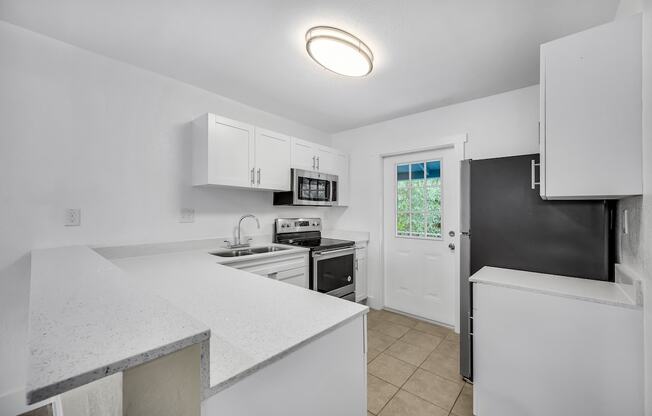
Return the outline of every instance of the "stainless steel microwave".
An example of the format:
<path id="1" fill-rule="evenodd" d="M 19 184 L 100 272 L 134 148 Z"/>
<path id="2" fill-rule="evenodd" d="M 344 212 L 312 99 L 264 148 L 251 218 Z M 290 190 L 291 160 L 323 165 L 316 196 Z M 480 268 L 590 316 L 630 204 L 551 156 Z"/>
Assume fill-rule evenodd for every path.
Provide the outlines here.
<path id="1" fill-rule="evenodd" d="M 319 172 L 299 169 L 291 169 L 291 191 L 287 192 L 274 192 L 274 205 L 314 206 L 338 206 L 338 176 Z"/>

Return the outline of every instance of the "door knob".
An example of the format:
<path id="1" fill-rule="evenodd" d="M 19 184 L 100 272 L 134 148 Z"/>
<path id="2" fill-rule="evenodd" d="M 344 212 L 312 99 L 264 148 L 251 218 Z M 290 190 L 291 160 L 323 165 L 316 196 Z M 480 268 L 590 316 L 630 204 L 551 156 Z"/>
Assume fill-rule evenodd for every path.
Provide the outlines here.
<path id="1" fill-rule="evenodd" d="M 454 250 L 455 250 L 455 244 L 453 243 L 451 243 L 448 245 L 449 249 Z"/>

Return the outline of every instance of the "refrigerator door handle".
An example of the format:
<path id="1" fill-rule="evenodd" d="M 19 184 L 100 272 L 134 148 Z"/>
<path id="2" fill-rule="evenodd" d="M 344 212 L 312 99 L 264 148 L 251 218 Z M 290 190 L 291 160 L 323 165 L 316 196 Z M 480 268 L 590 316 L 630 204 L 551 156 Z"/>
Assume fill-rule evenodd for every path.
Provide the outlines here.
<path id="1" fill-rule="evenodd" d="M 531 189 L 534 190 L 536 185 L 540 185 L 540 182 L 536 182 L 535 180 L 536 174 L 536 167 L 540 167 L 540 163 L 536 163 L 536 162 L 533 158 L 531 161 Z"/>

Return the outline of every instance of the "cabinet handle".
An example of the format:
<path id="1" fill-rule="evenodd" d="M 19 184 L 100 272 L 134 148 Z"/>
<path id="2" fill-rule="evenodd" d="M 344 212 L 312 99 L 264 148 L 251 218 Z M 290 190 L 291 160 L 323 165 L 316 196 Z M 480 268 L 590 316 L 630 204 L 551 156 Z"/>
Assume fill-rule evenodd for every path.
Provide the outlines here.
<path id="1" fill-rule="evenodd" d="M 261 170 L 262 169 L 258 168 L 257 173 L 257 184 L 260 185 L 261 181 Z"/>
<path id="2" fill-rule="evenodd" d="M 315 170 L 316 168 L 316 156 L 313 156 L 312 159 L 313 163 L 312 165 L 312 169 Z"/>
<path id="3" fill-rule="evenodd" d="M 251 170 L 251 184 L 253 185 L 255 184 L 254 169 L 253 167 Z"/>
<path id="4" fill-rule="evenodd" d="M 541 123 L 539 120 L 538 125 L 538 143 L 540 147 L 541 141 Z"/>
<path id="5" fill-rule="evenodd" d="M 316 167 L 318 171 L 320 168 L 320 159 L 318 156 L 316 159 L 317 163 L 317 166 Z"/>
<path id="6" fill-rule="evenodd" d="M 535 190 L 535 186 L 540 185 L 540 182 L 536 182 L 535 179 L 536 171 L 536 167 L 540 167 L 540 163 L 536 163 L 534 159 L 532 160 L 531 161 L 531 189 Z"/>

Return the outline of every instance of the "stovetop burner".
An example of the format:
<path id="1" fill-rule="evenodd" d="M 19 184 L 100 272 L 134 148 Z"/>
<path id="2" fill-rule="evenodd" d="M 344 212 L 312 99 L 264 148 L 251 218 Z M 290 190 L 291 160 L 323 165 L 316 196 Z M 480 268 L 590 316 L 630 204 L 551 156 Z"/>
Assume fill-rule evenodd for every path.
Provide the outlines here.
<path id="1" fill-rule="evenodd" d="M 277 242 L 283 244 L 288 244 L 303 247 L 307 247 L 313 250 L 323 250 L 341 248 L 353 246 L 356 243 L 352 242 L 354 241 L 325 238 L 296 238 L 285 241 L 278 239 Z"/>
<path id="2" fill-rule="evenodd" d="M 275 242 L 281 244 L 286 244 L 309 248 L 313 251 L 332 250 L 340 248 L 350 247 L 355 245 L 355 241 L 326 238 L 322 238 L 321 233 L 321 220 L 318 218 L 291 218 L 287 219 L 277 219 L 275 225 Z"/>

